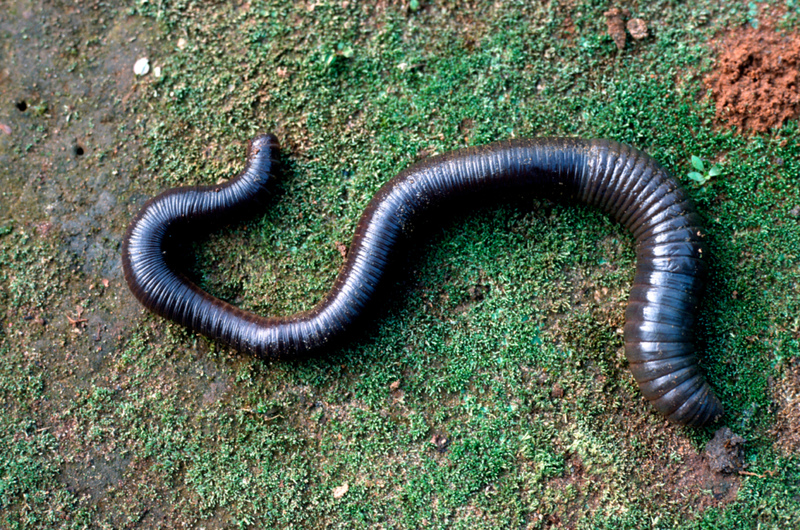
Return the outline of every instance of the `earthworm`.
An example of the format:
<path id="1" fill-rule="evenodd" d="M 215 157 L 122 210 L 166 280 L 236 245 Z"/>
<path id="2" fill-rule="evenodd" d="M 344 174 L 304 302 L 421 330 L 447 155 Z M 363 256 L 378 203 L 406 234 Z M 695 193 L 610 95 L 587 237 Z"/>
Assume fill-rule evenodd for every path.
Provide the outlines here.
<path id="1" fill-rule="evenodd" d="M 210 295 L 174 268 L 167 259 L 171 237 L 187 226 L 210 228 L 260 210 L 269 195 L 269 184 L 278 165 L 278 139 L 272 135 L 262 135 L 249 142 L 245 169 L 225 184 L 170 189 L 147 202 L 131 222 L 123 242 L 122 257 L 125 278 L 132 292 L 149 310 L 241 351 L 267 358 L 284 358 L 317 352 L 346 334 L 364 313 L 394 257 L 398 244 L 425 212 L 442 212 L 476 198 L 480 201 L 495 195 L 533 195 L 596 206 L 633 233 L 636 243 L 636 271 L 625 316 L 624 339 L 627 361 L 644 397 L 672 422 L 700 426 L 719 420 L 723 408 L 699 370 L 694 344 L 694 323 L 706 272 L 707 253 L 701 220 L 686 192 L 653 158 L 636 149 L 613 141 L 560 138 L 520 139 L 461 149 L 422 160 L 383 185 L 367 206 L 358 223 L 345 262 L 328 294 L 311 310 L 286 317 L 260 317 Z"/>

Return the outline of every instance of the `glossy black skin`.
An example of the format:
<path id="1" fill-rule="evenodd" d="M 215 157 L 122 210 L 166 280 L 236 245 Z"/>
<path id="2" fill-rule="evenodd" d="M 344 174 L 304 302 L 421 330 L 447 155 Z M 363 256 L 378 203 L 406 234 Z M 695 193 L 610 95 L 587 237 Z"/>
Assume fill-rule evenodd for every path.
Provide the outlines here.
<path id="1" fill-rule="evenodd" d="M 384 185 L 367 206 L 357 226 L 346 261 L 329 293 L 312 310 L 283 318 L 263 317 L 241 310 L 206 293 L 179 272 L 172 270 L 164 257 L 170 235 L 189 224 L 210 228 L 259 210 L 269 194 L 268 185 L 278 164 L 278 140 L 272 135 L 260 136 L 250 142 L 245 171 L 223 185 L 171 189 L 148 201 L 130 225 L 123 243 L 122 258 L 125 277 L 133 293 L 148 309 L 239 350 L 267 358 L 284 358 L 317 351 L 349 331 L 368 305 L 391 263 L 398 244 L 424 213 L 456 207 L 472 198 L 498 195 L 539 196 L 592 205 L 604 211 L 633 233 L 637 250 L 636 274 L 626 313 L 625 350 L 633 374 L 644 396 L 671 421 L 698 427 L 720 419 L 723 409 L 699 371 L 693 342 L 696 307 L 703 288 L 707 254 L 700 219 L 686 193 L 651 157 L 633 148 L 611 141 L 554 138 L 506 141 L 437 155 L 412 166 Z"/>

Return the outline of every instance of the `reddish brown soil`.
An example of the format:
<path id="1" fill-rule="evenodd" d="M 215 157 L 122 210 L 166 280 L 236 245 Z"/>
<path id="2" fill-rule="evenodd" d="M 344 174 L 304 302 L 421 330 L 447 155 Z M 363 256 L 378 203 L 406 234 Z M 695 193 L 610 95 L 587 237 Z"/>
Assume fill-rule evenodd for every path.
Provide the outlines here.
<path id="1" fill-rule="evenodd" d="M 786 370 L 783 379 L 775 386 L 773 398 L 778 408 L 775 424 L 771 432 L 775 437 L 774 446 L 787 456 L 800 452 L 800 363 L 796 363 Z"/>
<path id="2" fill-rule="evenodd" d="M 697 515 L 709 508 L 721 508 L 736 500 L 742 477 L 737 473 L 724 473 L 712 468 L 711 464 L 713 453 L 707 445 L 706 450 L 698 451 L 681 431 L 664 423 L 660 424 L 643 421 L 634 427 L 635 431 L 645 442 L 663 448 L 663 456 L 659 458 L 654 457 L 641 460 L 641 476 L 652 476 L 658 484 L 665 499 L 679 499 L 683 502 L 690 502 Z"/>
<path id="3" fill-rule="evenodd" d="M 796 118 L 800 110 L 800 34 L 781 35 L 766 24 L 757 29 L 745 28 L 731 33 L 718 46 L 719 55 L 715 71 L 706 79 L 706 85 L 711 89 L 716 108 L 716 118 L 742 130 L 751 130 L 762 132 L 781 127 L 786 120 Z"/>

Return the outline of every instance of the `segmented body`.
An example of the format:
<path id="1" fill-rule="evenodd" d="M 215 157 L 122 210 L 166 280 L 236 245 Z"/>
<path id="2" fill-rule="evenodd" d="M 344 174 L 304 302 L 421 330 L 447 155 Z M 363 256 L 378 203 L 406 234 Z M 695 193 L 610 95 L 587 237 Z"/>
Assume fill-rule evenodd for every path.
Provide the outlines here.
<path id="1" fill-rule="evenodd" d="M 624 327 L 625 351 L 633 374 L 644 396 L 672 422 L 699 426 L 719 419 L 723 409 L 701 374 L 695 357 L 694 326 L 697 304 L 704 285 L 706 251 L 700 219 L 686 193 L 651 157 L 633 148 L 612 141 L 552 138 L 508 141 L 454 151 L 416 163 L 385 184 L 367 206 L 359 222 L 344 265 L 328 294 L 312 310 L 287 317 L 262 317 L 240 309 L 210 295 L 172 268 L 163 256 L 171 229 L 189 223 L 220 224 L 260 208 L 268 194 L 268 185 L 277 164 L 278 140 L 267 134 L 250 142 L 245 170 L 227 183 L 216 186 L 173 188 L 148 201 L 130 225 L 123 244 L 123 265 L 126 279 L 133 293 L 150 310 L 242 351 L 269 358 L 285 357 L 315 351 L 345 334 L 363 314 L 392 261 L 399 242 L 423 213 L 455 206 L 473 196 L 527 194 L 583 203 L 603 210 L 629 230 L 636 239 L 637 266 Z"/>

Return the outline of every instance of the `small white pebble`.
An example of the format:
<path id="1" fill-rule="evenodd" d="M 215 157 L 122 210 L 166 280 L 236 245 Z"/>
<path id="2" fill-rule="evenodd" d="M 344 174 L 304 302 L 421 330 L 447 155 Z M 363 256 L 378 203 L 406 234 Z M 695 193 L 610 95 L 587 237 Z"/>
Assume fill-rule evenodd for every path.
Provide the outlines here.
<path id="1" fill-rule="evenodd" d="M 153 73 L 156 78 L 160 78 L 161 76 L 161 67 L 159 66 L 157 66 L 153 68 Z"/>
<path id="2" fill-rule="evenodd" d="M 178 39 L 177 43 L 177 47 L 181 50 L 185 49 L 187 42 L 185 38 L 182 37 Z"/>
<path id="3" fill-rule="evenodd" d="M 150 69 L 149 60 L 146 58 L 139 58 L 134 65 L 134 71 L 135 75 L 139 76 L 143 76 L 147 74 Z"/>

